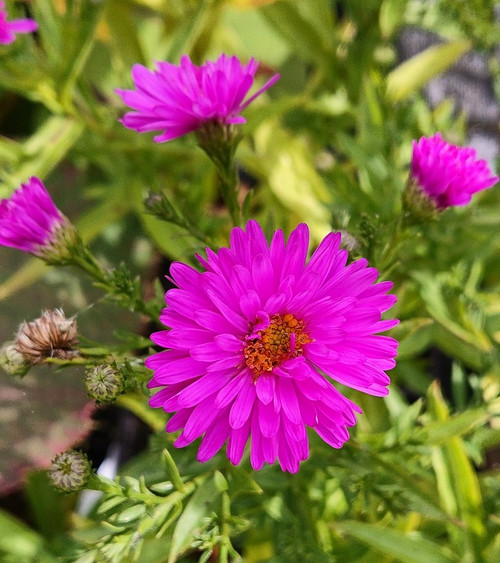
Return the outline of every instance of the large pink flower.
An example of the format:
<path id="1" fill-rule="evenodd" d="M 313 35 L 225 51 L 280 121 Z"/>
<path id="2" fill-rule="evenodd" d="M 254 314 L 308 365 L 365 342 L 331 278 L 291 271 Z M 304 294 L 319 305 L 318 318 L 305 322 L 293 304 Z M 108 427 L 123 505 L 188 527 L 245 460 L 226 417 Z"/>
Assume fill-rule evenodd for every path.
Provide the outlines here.
<path id="1" fill-rule="evenodd" d="M 29 33 L 38 29 L 38 25 L 36 21 L 27 18 L 8 21 L 7 18 L 7 14 L 4 1 L 0 0 L 0 44 L 9 44 L 14 41 L 17 33 Z"/>
<path id="2" fill-rule="evenodd" d="M 33 254 L 42 257 L 59 245 L 62 233 L 68 228 L 68 221 L 55 205 L 42 182 L 37 177 L 32 177 L 12 194 L 9 199 L 5 199 L 0 202 L 0 245 L 16 248 Z"/>
<path id="3" fill-rule="evenodd" d="M 157 70 L 151 71 L 140 65 L 133 65 L 132 74 L 136 90 L 116 90 L 126 105 L 137 111 L 126 113 L 122 120 L 125 127 L 141 132 L 164 131 L 153 139 L 157 142 L 168 141 L 198 129 L 208 122 L 216 122 L 222 124 L 240 124 L 246 121 L 240 114 L 256 97 L 266 90 L 279 79 L 279 75 L 275 75 L 260 89 L 244 102 L 245 97 L 252 86 L 258 63 L 252 59 L 244 66 L 237 57 L 223 54 L 214 62 L 209 61 L 199 67 L 192 63 L 187 55 L 183 55 L 179 66 L 165 62 L 156 62 Z"/>
<path id="4" fill-rule="evenodd" d="M 397 320 L 381 320 L 381 314 L 394 304 L 396 297 L 388 293 L 392 282 L 373 283 L 379 273 L 362 258 L 346 267 L 347 251 L 339 249 L 340 233 L 331 233 L 322 242 L 307 263 L 309 229 L 302 223 L 291 234 L 286 245 L 282 230 L 276 231 L 269 246 L 258 223 L 250 220 L 245 230 L 233 228 L 230 248 L 222 248 L 216 253 L 207 248 L 207 259 L 198 258 L 205 271 L 200 272 L 183 263 L 174 263 L 171 268 L 172 281 L 178 286 L 166 292 L 166 304 L 160 320 L 171 329 L 152 334 L 153 342 L 167 349 L 147 358 L 146 365 L 155 372 L 149 387 L 164 387 L 151 398 L 150 405 L 175 413 L 167 423 L 167 432 L 183 430 L 174 445 L 182 447 L 203 436 L 197 458 L 203 462 L 215 455 L 227 441 L 227 457 L 235 465 L 240 463 L 246 444 L 250 439 L 250 461 L 255 470 L 278 459 L 283 471 L 297 472 L 300 461 L 309 457 L 306 427 L 312 427 L 320 437 L 334 448 L 340 448 L 349 437 L 347 427 L 354 426 L 359 408 L 336 389 L 330 379 L 372 395 L 386 395 L 389 378 L 385 372 L 395 366 L 397 340 L 376 334 L 396 326 Z"/>
<path id="5" fill-rule="evenodd" d="M 467 147 L 463 148 L 452 145 L 443 140 L 439 132 L 430 138 L 422 137 L 418 141 L 413 141 L 413 153 L 411 167 L 411 177 L 431 200 L 436 204 L 437 208 L 442 209 L 452 206 L 462 206 L 469 203 L 473 194 L 490 187 L 498 181 L 498 177 L 493 175 L 485 160 L 478 160 L 475 150 Z"/>

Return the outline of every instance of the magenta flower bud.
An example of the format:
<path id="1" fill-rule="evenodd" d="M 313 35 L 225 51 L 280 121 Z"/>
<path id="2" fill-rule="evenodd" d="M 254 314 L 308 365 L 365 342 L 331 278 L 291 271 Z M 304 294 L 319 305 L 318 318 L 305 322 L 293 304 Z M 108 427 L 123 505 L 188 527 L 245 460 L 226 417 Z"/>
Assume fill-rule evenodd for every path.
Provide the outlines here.
<path id="1" fill-rule="evenodd" d="M 37 30 L 38 26 L 37 22 L 28 18 L 9 21 L 7 19 L 7 14 L 4 1 L 0 0 L 0 44 L 9 44 L 15 41 L 16 34 L 23 33 L 29 33 Z"/>
<path id="2" fill-rule="evenodd" d="M 498 177 L 492 174 L 485 160 L 477 159 L 476 151 L 468 147 L 458 147 L 450 144 L 443 140 L 439 132 L 430 138 L 422 137 L 418 141 L 413 141 L 413 152 L 410 175 L 407 191 L 414 192 L 414 197 L 406 195 L 405 200 L 418 198 L 416 192 L 420 190 L 432 203 L 439 211 L 451 206 L 462 206 L 469 203 L 473 194 L 492 186 L 498 181 Z"/>
<path id="3" fill-rule="evenodd" d="M 201 272 L 185 264 L 173 263 L 169 274 L 177 287 L 166 292 L 166 307 L 159 319 L 171 329 L 152 334 L 153 343 L 165 349 L 146 359 L 146 366 L 155 372 L 148 387 L 161 388 L 150 400 L 150 405 L 174 414 L 166 426 L 168 432 L 182 431 L 174 444 L 181 448 L 202 437 L 197 460 L 204 462 L 214 456 L 225 444 L 228 458 L 235 465 L 240 464 L 246 444 L 250 441 L 250 461 L 255 470 L 278 459 L 283 471 L 296 472 L 309 454 L 307 427 L 311 427 L 330 447 L 339 448 L 349 439 L 348 428 L 356 424 L 356 414 L 362 411 L 335 387 L 333 381 L 375 396 L 387 395 L 389 380 L 386 371 L 394 367 L 398 342 L 392 338 L 377 334 L 396 326 L 397 320 L 381 320 L 381 315 L 395 304 L 396 296 L 387 293 L 393 285 L 390 281 L 374 283 L 379 273 L 362 259 L 347 265 L 348 252 L 340 248 L 340 233 L 327 235 L 308 261 L 309 235 L 307 225 L 301 224 L 291 234 L 286 245 L 283 230 L 276 231 L 269 246 L 260 225 L 254 220 L 247 222 L 246 229 L 233 228 L 229 248 L 222 248 L 216 253 L 207 248 L 207 258 L 198 258 L 203 268 Z"/>
<path id="4" fill-rule="evenodd" d="M 72 246 L 77 243 L 77 236 L 74 228 L 68 220 L 55 205 L 42 182 L 37 177 L 32 177 L 8 198 L 0 201 L 0 245 L 16 248 L 31 253 L 52 263 L 65 263 L 71 255 Z"/>
<path id="5" fill-rule="evenodd" d="M 153 139 L 157 142 L 169 141 L 210 124 L 228 126 L 247 122 L 241 113 L 252 101 L 276 82 L 280 78 L 277 73 L 265 85 L 249 98 L 246 97 L 253 84 L 258 64 L 253 58 L 244 66 L 237 57 L 223 54 L 214 62 L 209 61 L 200 66 L 194 65 L 186 54 L 182 56 L 180 66 L 165 62 L 156 62 L 156 70 L 152 71 L 140 65 L 135 65 L 131 71 L 136 90 L 116 90 L 125 104 L 136 111 L 125 114 L 121 121 L 125 127 L 139 132 L 164 131 Z"/>

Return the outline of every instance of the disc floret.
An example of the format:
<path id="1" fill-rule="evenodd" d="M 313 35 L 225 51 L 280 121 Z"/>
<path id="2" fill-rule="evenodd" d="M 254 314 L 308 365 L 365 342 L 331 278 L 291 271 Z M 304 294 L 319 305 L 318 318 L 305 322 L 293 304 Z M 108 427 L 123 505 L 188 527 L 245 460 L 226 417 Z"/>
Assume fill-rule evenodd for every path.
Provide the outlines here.
<path id="1" fill-rule="evenodd" d="M 253 330 L 247 338 L 247 344 L 244 349 L 245 362 L 252 372 L 255 382 L 263 373 L 269 373 L 288 359 L 302 355 L 304 345 L 313 341 L 305 331 L 305 323 L 290 313 L 283 314 L 276 314 L 271 317 L 268 326 L 262 330 Z"/>

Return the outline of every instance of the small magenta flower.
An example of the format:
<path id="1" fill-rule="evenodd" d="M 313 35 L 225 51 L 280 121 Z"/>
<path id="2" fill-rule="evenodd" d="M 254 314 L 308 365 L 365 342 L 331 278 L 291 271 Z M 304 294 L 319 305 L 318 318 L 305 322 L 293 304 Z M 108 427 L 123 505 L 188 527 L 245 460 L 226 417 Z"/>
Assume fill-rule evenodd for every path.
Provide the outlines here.
<path id="1" fill-rule="evenodd" d="M 486 161 L 478 159 L 474 149 L 467 147 L 462 148 L 450 144 L 443 140 L 439 132 L 430 138 L 422 137 L 418 141 L 413 141 L 413 152 L 409 183 L 407 189 L 406 199 L 412 199 L 411 192 L 416 197 L 418 191 L 422 192 L 439 211 L 451 206 L 462 206 L 469 203 L 473 194 L 490 187 L 498 181 L 498 177 L 492 174 Z"/>
<path id="2" fill-rule="evenodd" d="M 164 131 L 154 138 L 157 143 L 171 140 L 201 128 L 207 124 L 216 123 L 222 125 L 242 124 L 247 121 L 240 114 L 250 103 L 279 79 L 279 74 L 275 75 L 257 92 L 245 100 L 246 95 L 252 87 L 258 64 L 253 58 L 244 66 L 237 57 L 223 54 L 214 62 L 209 61 L 200 66 L 193 64 L 187 55 L 183 55 L 179 65 L 163 62 L 156 62 L 156 70 L 152 71 L 140 65 L 133 65 L 132 74 L 136 90 L 116 90 L 126 105 L 137 111 L 127 113 L 121 120 L 124 126 L 137 132 Z"/>
<path id="3" fill-rule="evenodd" d="M 38 26 L 37 22 L 28 18 L 9 21 L 7 19 L 7 14 L 4 1 L 0 0 L 0 44 L 9 44 L 15 41 L 16 34 L 21 33 L 29 33 L 37 30 Z"/>
<path id="4" fill-rule="evenodd" d="M 76 243 L 77 236 L 73 226 L 55 205 L 42 182 L 37 177 L 32 177 L 12 194 L 11 197 L 0 202 L 0 245 L 16 248 L 31 253 L 52 263 L 62 263 L 69 259 L 72 244 Z"/>
<path id="5" fill-rule="evenodd" d="M 216 454 L 225 444 L 228 458 L 236 466 L 242 458 L 246 444 L 250 440 L 250 462 L 257 471 L 265 462 L 273 464 L 277 457 L 283 471 L 296 472 L 309 453 L 306 427 L 311 427 L 331 447 L 340 448 L 349 437 L 347 428 L 353 426 L 360 409 L 337 390 L 331 380 L 375 396 L 387 395 L 390 379 L 385 372 L 394 367 L 398 341 L 378 334 L 395 326 L 398 320 L 381 320 L 381 315 L 395 303 L 397 297 L 387 293 L 393 285 L 389 281 L 374 283 L 379 273 L 362 259 L 346 266 L 348 253 L 340 248 L 340 233 L 329 233 L 307 263 L 309 239 L 308 228 L 303 223 L 293 231 L 286 243 L 282 230 L 276 231 L 269 246 L 258 222 L 249 221 L 244 232 L 240 227 L 232 230 L 230 248 L 222 248 L 216 253 L 207 248 L 207 259 L 198 258 L 205 271 L 200 272 L 183 263 L 173 263 L 170 276 L 177 287 L 166 292 L 166 307 L 159 320 L 171 329 L 152 334 L 152 341 L 166 349 L 149 357 L 145 364 L 155 372 L 148 387 L 163 387 L 150 400 L 151 405 L 174 413 L 166 427 L 168 432 L 183 430 L 174 445 L 182 448 L 203 435 L 197 458 L 203 463 Z"/>

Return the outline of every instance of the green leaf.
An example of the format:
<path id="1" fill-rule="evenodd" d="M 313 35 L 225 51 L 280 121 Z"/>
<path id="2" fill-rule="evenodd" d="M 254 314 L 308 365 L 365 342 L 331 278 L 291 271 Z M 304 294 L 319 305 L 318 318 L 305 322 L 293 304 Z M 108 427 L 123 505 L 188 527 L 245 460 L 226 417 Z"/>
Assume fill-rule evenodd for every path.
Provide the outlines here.
<path id="1" fill-rule="evenodd" d="M 174 563 L 178 555 L 188 547 L 192 540 L 193 534 L 198 533 L 202 530 L 202 519 L 209 516 L 214 510 L 214 502 L 220 494 L 216 487 L 213 479 L 206 479 L 196 490 L 186 505 L 177 523 L 172 536 L 172 543 L 168 559 L 168 563 Z"/>
<path id="2" fill-rule="evenodd" d="M 411 358 L 421 353 L 427 349 L 432 340 L 434 332 L 434 327 L 435 321 L 427 317 L 417 317 L 401 322 L 398 326 L 394 328 L 391 334 L 400 343 L 398 349 L 398 360 Z"/>
<path id="3" fill-rule="evenodd" d="M 114 521 L 115 524 L 128 524 L 137 520 L 143 517 L 146 511 L 146 508 L 144 504 L 137 504 L 126 509 L 119 514 Z"/>
<path id="4" fill-rule="evenodd" d="M 48 561 L 45 557 L 42 559 L 36 559 L 42 555 L 43 545 L 43 538 L 38 534 L 10 515 L 6 512 L 0 510 L 0 553 L 4 553 L 23 561 Z"/>
<path id="5" fill-rule="evenodd" d="M 15 168 L 15 172 L 8 173 L 4 171 L 0 175 L 2 179 L 12 191 L 31 176 L 44 177 L 61 162 L 68 152 L 79 139 L 84 130 L 84 124 L 71 118 L 56 116 L 50 116 L 36 132 L 19 147 L 22 154 L 22 158 Z"/>
<path id="6" fill-rule="evenodd" d="M 229 486 L 229 490 L 232 498 L 239 494 L 262 494 L 262 489 L 248 472 L 242 468 L 237 466 L 236 467 L 231 465 L 228 470 Z"/>
<path id="7" fill-rule="evenodd" d="M 409 0 L 384 0 L 380 7 L 379 18 L 379 23 L 383 38 L 390 38 L 404 21 L 404 15 L 408 1 Z"/>
<path id="8" fill-rule="evenodd" d="M 71 21 L 65 25 L 66 37 L 69 36 L 71 41 L 65 57 L 66 61 L 66 65 L 65 74 L 59 79 L 62 86 L 61 93 L 61 97 L 64 107 L 71 108 L 76 83 L 82 72 L 90 55 L 95 42 L 96 36 L 95 32 L 103 9 L 103 4 L 97 4 L 89 2 L 84 2 L 75 10 L 71 16 Z M 73 39 L 72 34 L 72 27 L 75 31 Z"/>
<path id="9" fill-rule="evenodd" d="M 197 40 L 201 34 L 207 27 L 207 22 L 210 15 L 213 2 L 212 0 L 200 0 L 196 12 L 185 20 L 178 30 L 176 30 L 176 35 L 165 59 L 171 62 L 178 62 L 182 54 L 191 52 Z M 211 22 L 211 28 L 215 22 Z"/>
<path id="10" fill-rule="evenodd" d="M 221 493 L 228 490 L 228 483 L 226 479 L 222 473 L 220 471 L 216 470 L 214 473 L 213 480 L 214 478 L 214 484 L 217 490 Z"/>
<path id="11" fill-rule="evenodd" d="M 61 534 L 66 530 L 67 526 L 63 496 L 55 488 L 50 481 L 46 471 L 37 471 L 29 473 L 25 489 L 25 493 L 28 499 L 32 515 L 37 528 L 45 537 L 49 539 Z"/>
<path id="12" fill-rule="evenodd" d="M 274 195 L 289 213 L 289 220 L 292 224 L 301 221 L 306 222 L 309 226 L 312 240 L 318 242 L 331 230 L 330 223 L 330 212 L 326 204 L 330 202 L 331 197 L 323 180 L 314 167 L 309 148 L 302 140 L 291 137 L 285 130 L 281 129 L 275 124 L 269 122 L 261 125 L 255 135 L 256 152 L 259 158 L 245 163 L 254 168 L 257 174 L 265 172 L 271 190 Z"/>
<path id="13" fill-rule="evenodd" d="M 432 46 L 419 53 L 401 64 L 388 75 L 387 80 L 387 93 L 390 99 L 395 102 L 403 100 L 424 85 L 435 76 L 446 70 L 452 65 L 465 53 L 472 47 L 469 41 L 461 40 L 438 45 Z"/>
<path id="14" fill-rule="evenodd" d="M 114 496 L 102 502 L 99 506 L 97 510 L 97 514 L 101 515 L 117 507 L 127 501 L 127 498 L 122 496 Z"/>
<path id="15" fill-rule="evenodd" d="M 144 230 L 147 232 L 159 249 L 164 255 L 176 260 L 190 260 L 195 253 L 200 250 L 200 242 L 193 238 L 186 230 L 182 228 L 162 220 L 152 215 L 146 214 L 140 214 L 139 217 L 142 223 Z"/>
<path id="16" fill-rule="evenodd" d="M 404 563 L 422 563 L 423 560 L 427 563 L 450 563 L 457 560 L 446 553 L 446 552 L 440 545 L 425 539 L 420 534 L 407 534 L 395 529 L 384 528 L 380 526 L 371 524 L 348 520 L 335 525 L 338 530 L 344 533 L 352 536 L 365 543 L 374 550 L 386 556 L 393 557 Z"/>
<path id="17" fill-rule="evenodd" d="M 40 0 L 33 3 L 31 7 L 35 19 L 39 25 L 38 34 L 41 40 L 42 45 L 52 67 L 57 67 L 64 55 L 62 31 L 61 28 L 61 19 L 56 9 L 56 3 L 52 0 Z"/>
<path id="18" fill-rule="evenodd" d="M 105 10 L 105 20 L 111 32 L 111 40 L 114 45 L 116 54 L 119 56 L 126 68 L 130 68 L 137 63 L 145 65 L 146 61 L 142 48 L 137 35 L 134 19 L 131 13 L 131 6 L 127 3 L 120 0 L 107 0 Z"/>
<path id="19" fill-rule="evenodd" d="M 412 276 L 419 282 L 421 294 L 430 315 L 453 335 L 466 343 L 483 352 L 491 352 L 493 345 L 487 334 L 479 327 L 470 322 L 466 328 L 456 321 L 471 321 L 471 318 L 460 317 L 456 319 L 457 315 L 453 315 L 443 294 L 443 289 L 440 283 L 431 272 L 418 271 L 420 272 L 412 272 Z"/>
<path id="20" fill-rule="evenodd" d="M 469 459 L 463 441 L 455 436 L 448 439 L 442 448 L 436 450 L 440 455 L 435 460 L 441 460 L 437 466 L 434 462 L 434 467 L 438 480 L 438 491 L 442 492 L 445 503 L 454 516 L 461 518 L 465 524 L 463 532 L 464 540 L 457 540 L 463 543 L 468 557 L 472 560 L 481 560 L 482 545 L 486 534 L 482 498 L 478 478 Z M 435 420 L 443 422 L 449 420 L 449 412 L 438 383 L 434 382 L 430 387 L 428 392 L 429 410 Z"/>
<path id="21" fill-rule="evenodd" d="M 428 424 L 417 433 L 422 435 L 422 440 L 426 443 L 436 445 L 442 444 L 450 439 L 450 438 L 460 436 L 469 432 L 478 426 L 483 424 L 491 418 L 491 416 L 484 407 L 479 409 L 469 410 L 455 416 L 441 420 L 432 422 Z"/>
<path id="22" fill-rule="evenodd" d="M 313 61 L 326 68 L 333 63 L 334 58 L 333 47 L 327 40 L 333 38 L 333 33 L 329 35 L 328 39 L 324 35 L 320 30 L 303 16 L 299 6 L 294 3 L 286 1 L 278 1 L 262 8 L 261 12 L 267 20 L 287 41 L 290 47 L 297 52 L 305 59 L 309 61 Z"/>

